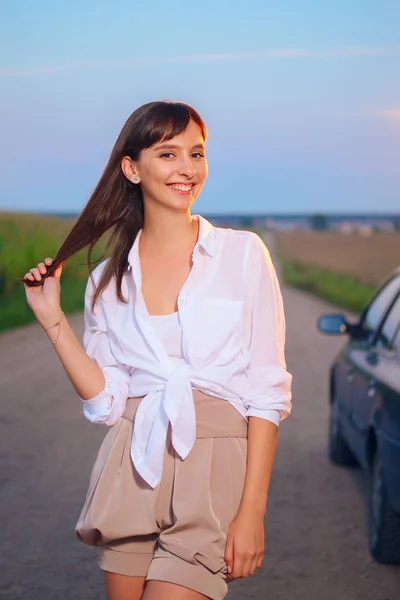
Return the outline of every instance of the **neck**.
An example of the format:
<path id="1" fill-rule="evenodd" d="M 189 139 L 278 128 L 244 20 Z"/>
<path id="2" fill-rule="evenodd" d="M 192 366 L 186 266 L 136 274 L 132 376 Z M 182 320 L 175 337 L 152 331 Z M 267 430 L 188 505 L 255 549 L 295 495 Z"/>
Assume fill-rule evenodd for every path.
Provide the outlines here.
<path id="1" fill-rule="evenodd" d="M 145 247 L 148 254 L 157 254 L 161 251 L 164 255 L 179 253 L 189 248 L 192 249 L 197 242 L 199 231 L 199 226 L 197 219 L 193 218 L 189 210 L 181 211 L 176 210 L 162 211 L 155 211 L 154 215 L 149 211 L 145 210 L 143 230 L 140 241 L 142 248 Z"/>

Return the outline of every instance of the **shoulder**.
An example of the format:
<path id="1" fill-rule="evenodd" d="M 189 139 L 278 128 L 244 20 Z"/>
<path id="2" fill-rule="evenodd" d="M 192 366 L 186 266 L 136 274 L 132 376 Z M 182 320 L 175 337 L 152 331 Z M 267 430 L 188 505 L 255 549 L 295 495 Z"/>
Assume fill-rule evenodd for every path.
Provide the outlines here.
<path id="1" fill-rule="evenodd" d="M 98 265 L 96 266 L 88 277 L 85 295 L 90 297 L 94 293 L 94 289 L 98 284 L 105 269 L 108 263 L 109 259 L 108 257 Z"/>
<path id="2" fill-rule="evenodd" d="M 220 228 L 224 232 L 226 251 L 231 252 L 235 251 L 241 253 L 245 266 L 250 261 L 263 262 L 271 260 L 270 253 L 263 238 L 255 232 L 247 230 Z"/>
<path id="3" fill-rule="evenodd" d="M 215 231 L 216 239 L 221 241 L 226 249 L 230 250 L 234 249 L 241 250 L 244 252 L 248 252 L 252 248 L 258 249 L 265 248 L 265 244 L 259 235 L 252 231 L 238 229 L 215 227 Z"/>
<path id="4" fill-rule="evenodd" d="M 253 243 L 254 244 L 264 245 L 262 238 L 254 231 L 240 229 L 226 228 L 216 226 L 214 228 L 216 236 L 223 238 L 228 241 L 232 241 L 238 244 L 242 243 L 244 245 Z"/>
<path id="5" fill-rule="evenodd" d="M 96 282 L 97 283 L 101 277 L 110 259 L 108 258 L 106 259 L 100 263 L 93 269 L 92 273 Z"/>

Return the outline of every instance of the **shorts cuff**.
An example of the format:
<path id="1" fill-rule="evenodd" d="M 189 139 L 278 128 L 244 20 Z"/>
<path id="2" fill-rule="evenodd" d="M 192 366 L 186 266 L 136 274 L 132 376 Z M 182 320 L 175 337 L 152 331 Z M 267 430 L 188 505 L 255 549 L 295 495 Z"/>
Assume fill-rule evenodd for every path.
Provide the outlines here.
<path id="1" fill-rule="evenodd" d="M 96 548 L 97 552 L 97 560 L 99 565 L 102 570 L 112 572 L 118 574 L 130 576 L 138 576 L 145 577 L 149 569 L 149 567 L 153 559 L 153 553 L 129 553 L 100 546 Z"/>
<path id="2" fill-rule="evenodd" d="M 200 564 L 192 564 L 174 555 L 168 556 L 154 557 L 152 561 L 145 580 L 158 580 L 183 586 L 200 593 L 206 596 L 212 600 L 223 600 L 227 594 L 228 588 L 225 575 L 221 573 L 213 573 Z"/>

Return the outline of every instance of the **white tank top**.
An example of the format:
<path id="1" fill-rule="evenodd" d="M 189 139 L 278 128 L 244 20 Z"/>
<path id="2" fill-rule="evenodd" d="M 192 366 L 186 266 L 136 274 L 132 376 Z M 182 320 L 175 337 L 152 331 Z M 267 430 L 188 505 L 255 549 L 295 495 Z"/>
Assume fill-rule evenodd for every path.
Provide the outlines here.
<path id="1" fill-rule="evenodd" d="M 182 330 L 179 318 L 178 310 L 177 312 L 165 315 L 150 315 L 151 323 L 168 354 L 171 358 L 182 359 Z"/>

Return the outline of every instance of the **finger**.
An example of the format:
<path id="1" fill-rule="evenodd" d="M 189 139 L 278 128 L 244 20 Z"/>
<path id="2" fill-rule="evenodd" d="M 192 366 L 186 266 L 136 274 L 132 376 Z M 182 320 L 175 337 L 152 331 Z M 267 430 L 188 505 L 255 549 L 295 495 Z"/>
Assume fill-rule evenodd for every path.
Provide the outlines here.
<path id="1" fill-rule="evenodd" d="M 235 554 L 234 558 L 232 574 L 232 578 L 234 579 L 242 577 L 244 562 L 244 557 L 240 555 L 236 554 Z"/>
<path id="2" fill-rule="evenodd" d="M 56 278 L 60 278 L 61 277 L 62 269 L 62 264 L 61 264 L 55 269 L 54 274 L 54 275 Z"/>
<path id="3" fill-rule="evenodd" d="M 46 274 L 47 272 L 47 268 L 44 263 L 39 263 L 37 267 L 42 275 Z"/>
<path id="4" fill-rule="evenodd" d="M 253 560 L 253 558 L 246 558 L 243 564 L 242 573 L 241 577 L 244 578 L 246 578 L 250 576 Z"/>
<path id="5" fill-rule="evenodd" d="M 250 572 L 250 576 L 254 574 L 258 567 L 258 560 L 259 559 L 255 558 L 252 563 L 251 566 Z"/>
<path id="6" fill-rule="evenodd" d="M 32 281 L 36 280 L 35 279 L 33 275 L 31 274 L 33 273 L 27 272 L 29 273 L 25 273 L 24 278 L 28 279 Z"/>
<path id="7" fill-rule="evenodd" d="M 51 265 L 53 261 L 53 259 L 49 257 L 48 256 L 45 260 L 45 264 L 47 265 Z"/>
<path id="8" fill-rule="evenodd" d="M 41 281 L 42 278 L 40 273 L 38 269 L 37 268 L 33 268 L 29 270 L 37 281 Z"/>
<path id="9" fill-rule="evenodd" d="M 228 576 L 230 576 L 232 572 L 233 568 L 233 539 L 228 534 L 226 543 L 224 559 L 226 564 L 227 564 L 228 570 Z"/>
<path id="10" fill-rule="evenodd" d="M 262 565 L 264 557 L 264 556 L 263 552 L 259 558 L 258 557 L 257 564 L 257 568 L 260 568 Z"/>

